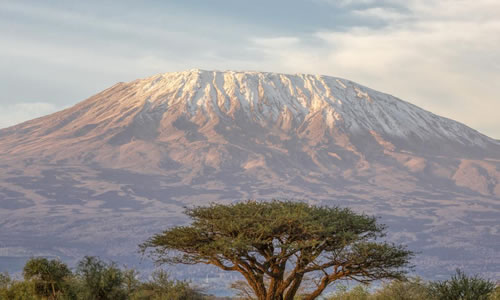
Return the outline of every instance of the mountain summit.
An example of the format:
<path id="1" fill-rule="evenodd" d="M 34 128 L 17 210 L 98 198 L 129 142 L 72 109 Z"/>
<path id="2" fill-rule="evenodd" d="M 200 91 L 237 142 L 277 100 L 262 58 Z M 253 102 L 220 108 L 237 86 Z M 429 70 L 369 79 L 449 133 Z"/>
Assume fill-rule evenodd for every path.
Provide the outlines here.
<path id="1" fill-rule="evenodd" d="M 69 159 L 83 162 L 96 161 L 105 165 L 126 167 L 132 163 L 130 152 L 124 153 L 122 148 L 137 147 L 136 154 L 143 148 L 148 155 L 135 157 L 138 167 L 161 169 L 161 163 L 173 156 L 204 156 L 194 145 L 237 147 L 239 158 L 255 159 L 263 148 L 283 153 L 305 150 L 313 161 L 324 150 L 329 153 L 320 161 L 313 162 L 317 167 L 342 165 L 341 160 L 362 160 L 382 150 L 419 154 L 471 157 L 485 156 L 500 158 L 499 143 L 460 123 L 433 114 L 387 94 L 381 93 L 344 79 L 312 75 L 291 75 L 255 72 L 220 72 L 192 70 L 184 72 L 168 73 L 126 83 L 120 83 L 69 109 L 3 130 L 0 145 L 7 155 L 35 155 L 54 162 Z M 210 151 L 210 164 L 217 165 L 223 161 L 220 155 L 232 153 Z M 190 149 L 178 149 L 181 144 Z M 123 159 L 127 165 L 120 164 Z"/>
<path id="2" fill-rule="evenodd" d="M 66 110 L 0 130 L 0 218 L 10 231 L 0 233 L 0 240 L 7 241 L 3 249 L 22 249 L 26 255 L 40 253 L 76 257 L 80 250 L 105 249 L 103 254 L 113 257 L 127 256 L 146 235 L 167 225 L 186 222 L 179 216 L 183 206 L 207 204 L 212 201 L 227 202 L 251 198 L 260 199 L 280 198 L 309 199 L 325 205 L 347 205 L 368 213 L 381 215 L 396 230 L 391 237 L 407 243 L 423 254 L 419 266 L 423 272 L 435 273 L 436 268 L 457 267 L 452 262 L 467 260 L 472 269 L 496 273 L 500 264 L 500 246 L 498 242 L 500 211 L 500 143 L 458 122 L 438 116 L 399 99 L 344 79 L 318 75 L 288 75 L 275 73 L 189 70 L 184 72 L 167 73 L 116 85 Z M 56 241 L 32 243 L 40 238 L 40 227 L 47 236 L 57 236 Z M 135 239 L 128 238 L 130 231 L 138 233 Z"/>

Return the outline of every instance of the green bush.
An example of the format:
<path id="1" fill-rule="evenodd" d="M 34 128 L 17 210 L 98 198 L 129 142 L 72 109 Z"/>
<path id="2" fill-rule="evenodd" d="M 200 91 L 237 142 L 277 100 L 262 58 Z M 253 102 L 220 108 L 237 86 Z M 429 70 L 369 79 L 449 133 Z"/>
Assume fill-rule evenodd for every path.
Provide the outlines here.
<path id="1" fill-rule="evenodd" d="M 85 256 L 78 264 L 77 271 L 77 275 L 81 283 L 79 293 L 83 300 L 116 300 L 127 299 L 127 295 L 123 286 L 125 280 L 123 272 L 113 263 L 106 263 L 96 257 Z"/>
<path id="2" fill-rule="evenodd" d="M 139 274 L 136 270 L 119 268 L 115 263 L 106 263 L 96 257 L 88 257 L 83 258 L 78 264 L 75 274 L 72 273 L 66 265 L 58 260 L 49 260 L 45 258 L 30 258 L 24 267 L 24 280 L 14 280 L 6 273 L 0 273 L 0 300 L 38 300 L 42 299 L 55 300 L 106 300 L 110 299 L 117 300 L 190 300 L 213 299 L 193 287 L 186 281 L 172 280 L 164 270 L 155 271 L 149 281 L 139 281 Z"/>
<path id="3" fill-rule="evenodd" d="M 207 295 L 186 281 L 172 279 L 165 270 L 158 270 L 154 272 L 149 280 L 141 281 L 137 270 L 120 268 L 114 263 L 106 263 L 96 257 L 85 257 L 79 263 L 74 275 L 66 265 L 58 260 L 50 260 L 43 258 L 33 258 L 28 260 L 24 268 L 24 280 L 13 279 L 8 273 L 0 273 L 0 300 L 8 300 L 104 300 L 108 299 L 139 300 L 184 300 L 223 299 Z M 448 280 L 433 282 L 426 282 L 419 278 L 412 278 L 403 281 L 395 280 L 384 284 L 379 288 L 373 291 L 366 285 L 358 285 L 350 289 L 342 285 L 338 285 L 335 292 L 325 298 L 331 300 L 500 300 L 500 286 L 495 287 L 494 283 L 476 276 L 468 276 L 458 269 L 457 273 Z M 239 291 L 241 298 L 252 299 L 256 297 L 246 285 L 236 282 L 231 286 Z M 300 295 L 295 298 L 300 300 Z"/>
<path id="4" fill-rule="evenodd" d="M 337 291 L 333 294 L 331 295 L 326 299 L 331 300 L 369 300 L 371 296 L 367 286 L 362 285 L 358 285 L 351 289 L 349 289 L 345 286 L 343 285 L 339 285 L 336 287 Z"/>
<path id="5" fill-rule="evenodd" d="M 160 270 L 153 273 L 150 281 L 143 283 L 131 299 L 138 300 L 197 300 L 206 299 L 206 296 L 198 290 L 190 286 L 190 285 L 187 281 L 172 280 L 167 272 Z"/>
<path id="6" fill-rule="evenodd" d="M 497 285 L 495 289 L 490 296 L 490 299 L 488 300 L 500 300 L 500 284 L 497 283 Z"/>
<path id="7" fill-rule="evenodd" d="M 14 280 L 6 273 L 0 273 L 0 299 L 19 300 L 36 300 L 34 284 L 30 281 L 18 281 Z"/>
<path id="8" fill-rule="evenodd" d="M 460 270 L 457 269 L 456 274 L 452 276 L 450 280 L 434 282 L 430 283 L 430 292 L 433 297 L 440 300 L 488 300 L 495 289 L 495 284 L 492 282 L 481 278 L 476 275 L 474 276 L 468 276 Z"/>
<path id="9" fill-rule="evenodd" d="M 382 286 L 382 288 L 376 291 L 370 299 L 377 300 L 425 300 L 432 299 L 430 294 L 428 285 L 419 278 L 413 278 L 403 281 L 396 280 Z"/>
<path id="10" fill-rule="evenodd" d="M 368 287 L 359 285 L 349 290 L 345 286 L 341 286 L 334 294 L 329 296 L 327 299 L 332 300 L 500 300 L 500 286 L 496 287 L 492 282 L 481 278 L 477 276 L 468 276 L 459 270 L 449 280 L 426 283 L 418 277 L 403 281 L 395 280 L 383 285 L 382 287 L 370 294 Z"/>

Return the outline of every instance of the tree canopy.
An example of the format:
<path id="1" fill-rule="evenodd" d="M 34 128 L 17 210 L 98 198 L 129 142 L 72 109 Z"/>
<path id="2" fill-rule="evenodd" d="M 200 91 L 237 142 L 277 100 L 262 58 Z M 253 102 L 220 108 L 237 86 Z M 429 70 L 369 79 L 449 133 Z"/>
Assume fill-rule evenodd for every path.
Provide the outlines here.
<path id="1" fill-rule="evenodd" d="M 338 280 L 353 280 L 364 283 L 382 279 L 403 279 L 413 253 L 403 246 L 376 241 L 385 234 L 385 226 L 377 223 L 376 218 L 362 214 L 358 214 L 347 208 L 315 206 L 300 202 L 274 200 L 270 202 L 247 201 L 228 205 L 218 204 L 187 209 L 186 214 L 193 220 L 190 225 L 173 227 L 153 236 L 140 246 L 142 250 L 149 253 L 157 263 L 212 264 L 226 271 L 235 271 L 242 274 L 259 299 L 293 299 L 306 276 L 316 279 L 316 286 L 306 295 L 305 299 L 314 299 L 320 295 L 329 284 Z"/>
<path id="2" fill-rule="evenodd" d="M 63 288 L 63 284 L 66 277 L 71 276 L 71 272 L 65 263 L 55 259 L 49 260 L 46 258 L 30 258 L 27 262 L 23 270 L 23 275 L 26 280 L 34 280 L 36 294 L 42 297 L 47 297 L 50 299 L 56 299 L 57 296 Z"/>

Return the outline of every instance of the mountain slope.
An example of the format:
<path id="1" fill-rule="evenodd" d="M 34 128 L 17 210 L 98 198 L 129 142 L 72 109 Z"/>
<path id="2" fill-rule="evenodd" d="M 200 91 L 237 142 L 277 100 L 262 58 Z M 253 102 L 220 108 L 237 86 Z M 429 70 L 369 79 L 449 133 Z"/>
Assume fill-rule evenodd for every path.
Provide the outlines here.
<path id="1" fill-rule="evenodd" d="M 228 202 L 250 198 L 267 199 L 274 197 L 302 199 L 325 205 L 348 205 L 360 211 L 380 215 L 393 231 L 390 238 L 404 242 L 424 253 L 419 259 L 420 272 L 446 272 L 446 267 L 453 269 L 465 260 L 471 269 L 495 274 L 500 266 L 500 246 L 498 242 L 500 211 L 500 143 L 462 124 L 433 114 L 394 97 L 343 79 L 324 76 L 245 72 L 192 71 L 168 73 L 126 83 L 120 83 L 66 110 L 0 130 L 0 215 L 3 219 L 1 238 L 6 256 L 45 253 L 74 257 L 89 251 L 133 261 L 133 247 L 149 235 L 169 224 L 178 224 L 187 221 L 179 215 L 184 205 L 205 204 L 211 201 Z M 34 242 L 45 237 L 58 237 L 50 241 Z"/>

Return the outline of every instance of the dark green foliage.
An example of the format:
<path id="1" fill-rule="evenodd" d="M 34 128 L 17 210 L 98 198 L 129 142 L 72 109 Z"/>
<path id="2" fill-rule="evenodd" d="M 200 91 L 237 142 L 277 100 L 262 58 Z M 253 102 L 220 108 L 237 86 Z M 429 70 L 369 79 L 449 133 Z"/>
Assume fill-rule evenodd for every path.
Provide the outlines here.
<path id="1" fill-rule="evenodd" d="M 500 288 L 497 287 L 498 291 L 494 291 L 494 285 L 489 281 L 473 276 L 472 277 L 465 275 L 462 271 L 459 271 L 449 280 L 438 282 L 425 282 L 418 278 L 409 279 L 404 281 L 394 280 L 371 293 L 366 287 L 359 285 L 350 290 L 342 288 L 328 298 L 328 300 L 473 300 L 500 300 Z"/>
<path id="2" fill-rule="evenodd" d="M 293 299 L 307 272 L 318 280 L 318 286 L 305 299 L 314 299 L 331 283 L 338 280 L 347 279 L 365 282 L 386 278 L 403 278 L 412 253 L 401 246 L 374 241 L 384 235 L 384 226 L 377 223 L 375 218 L 355 213 L 349 209 L 312 206 L 305 203 L 284 201 L 261 202 L 250 201 L 231 205 L 213 204 L 208 207 L 198 207 L 185 211 L 193 220 L 192 225 L 174 227 L 152 237 L 140 247 L 145 251 L 149 250 L 157 263 L 212 264 L 226 271 L 238 271 L 243 275 L 259 299 Z"/>
<path id="3" fill-rule="evenodd" d="M 65 279 L 72 276 L 72 274 L 67 265 L 58 260 L 49 260 L 45 258 L 30 258 L 25 265 L 23 269 L 23 275 L 25 280 L 33 282 L 34 286 L 35 294 L 41 297 L 46 297 L 50 299 L 57 299 L 64 288 L 64 283 Z"/>
<path id="4" fill-rule="evenodd" d="M 7 273 L 0 273 L 0 300 L 38 300 L 42 299 L 59 300 L 102 300 L 106 299 L 121 300 L 192 300 L 213 299 L 190 285 L 189 282 L 170 279 L 166 272 L 161 270 L 154 272 L 151 279 L 145 282 L 138 279 L 139 273 L 132 269 L 119 269 L 115 263 L 106 263 L 96 257 L 85 257 L 78 263 L 76 275 L 72 274 L 65 264 L 57 260 L 49 260 L 45 258 L 31 258 L 24 267 L 24 281 L 13 280 Z"/>
<path id="5" fill-rule="evenodd" d="M 205 299 L 203 294 L 190 286 L 189 282 L 181 281 L 171 280 L 166 272 L 160 270 L 153 273 L 151 280 L 144 282 L 138 280 L 138 272 L 132 269 L 126 270 L 121 270 L 113 263 L 106 263 L 95 257 L 86 257 L 78 263 L 77 273 L 80 283 L 79 299 L 90 300 L 126 299 L 139 300 L 191 300 Z"/>
<path id="6" fill-rule="evenodd" d="M 496 285 L 492 282 L 481 278 L 477 276 L 468 276 L 462 271 L 457 269 L 456 274 L 452 276 L 452 278 L 448 280 L 436 282 L 430 284 L 430 291 L 433 297 L 440 300 L 487 300 L 494 291 Z"/>
<path id="7" fill-rule="evenodd" d="M 77 276 L 81 279 L 82 289 L 81 293 L 84 300 L 110 300 L 114 299 L 118 300 L 127 298 L 127 295 L 122 286 L 125 280 L 123 272 L 113 263 L 106 263 L 95 257 L 86 256 L 80 261 L 77 268 Z"/>

